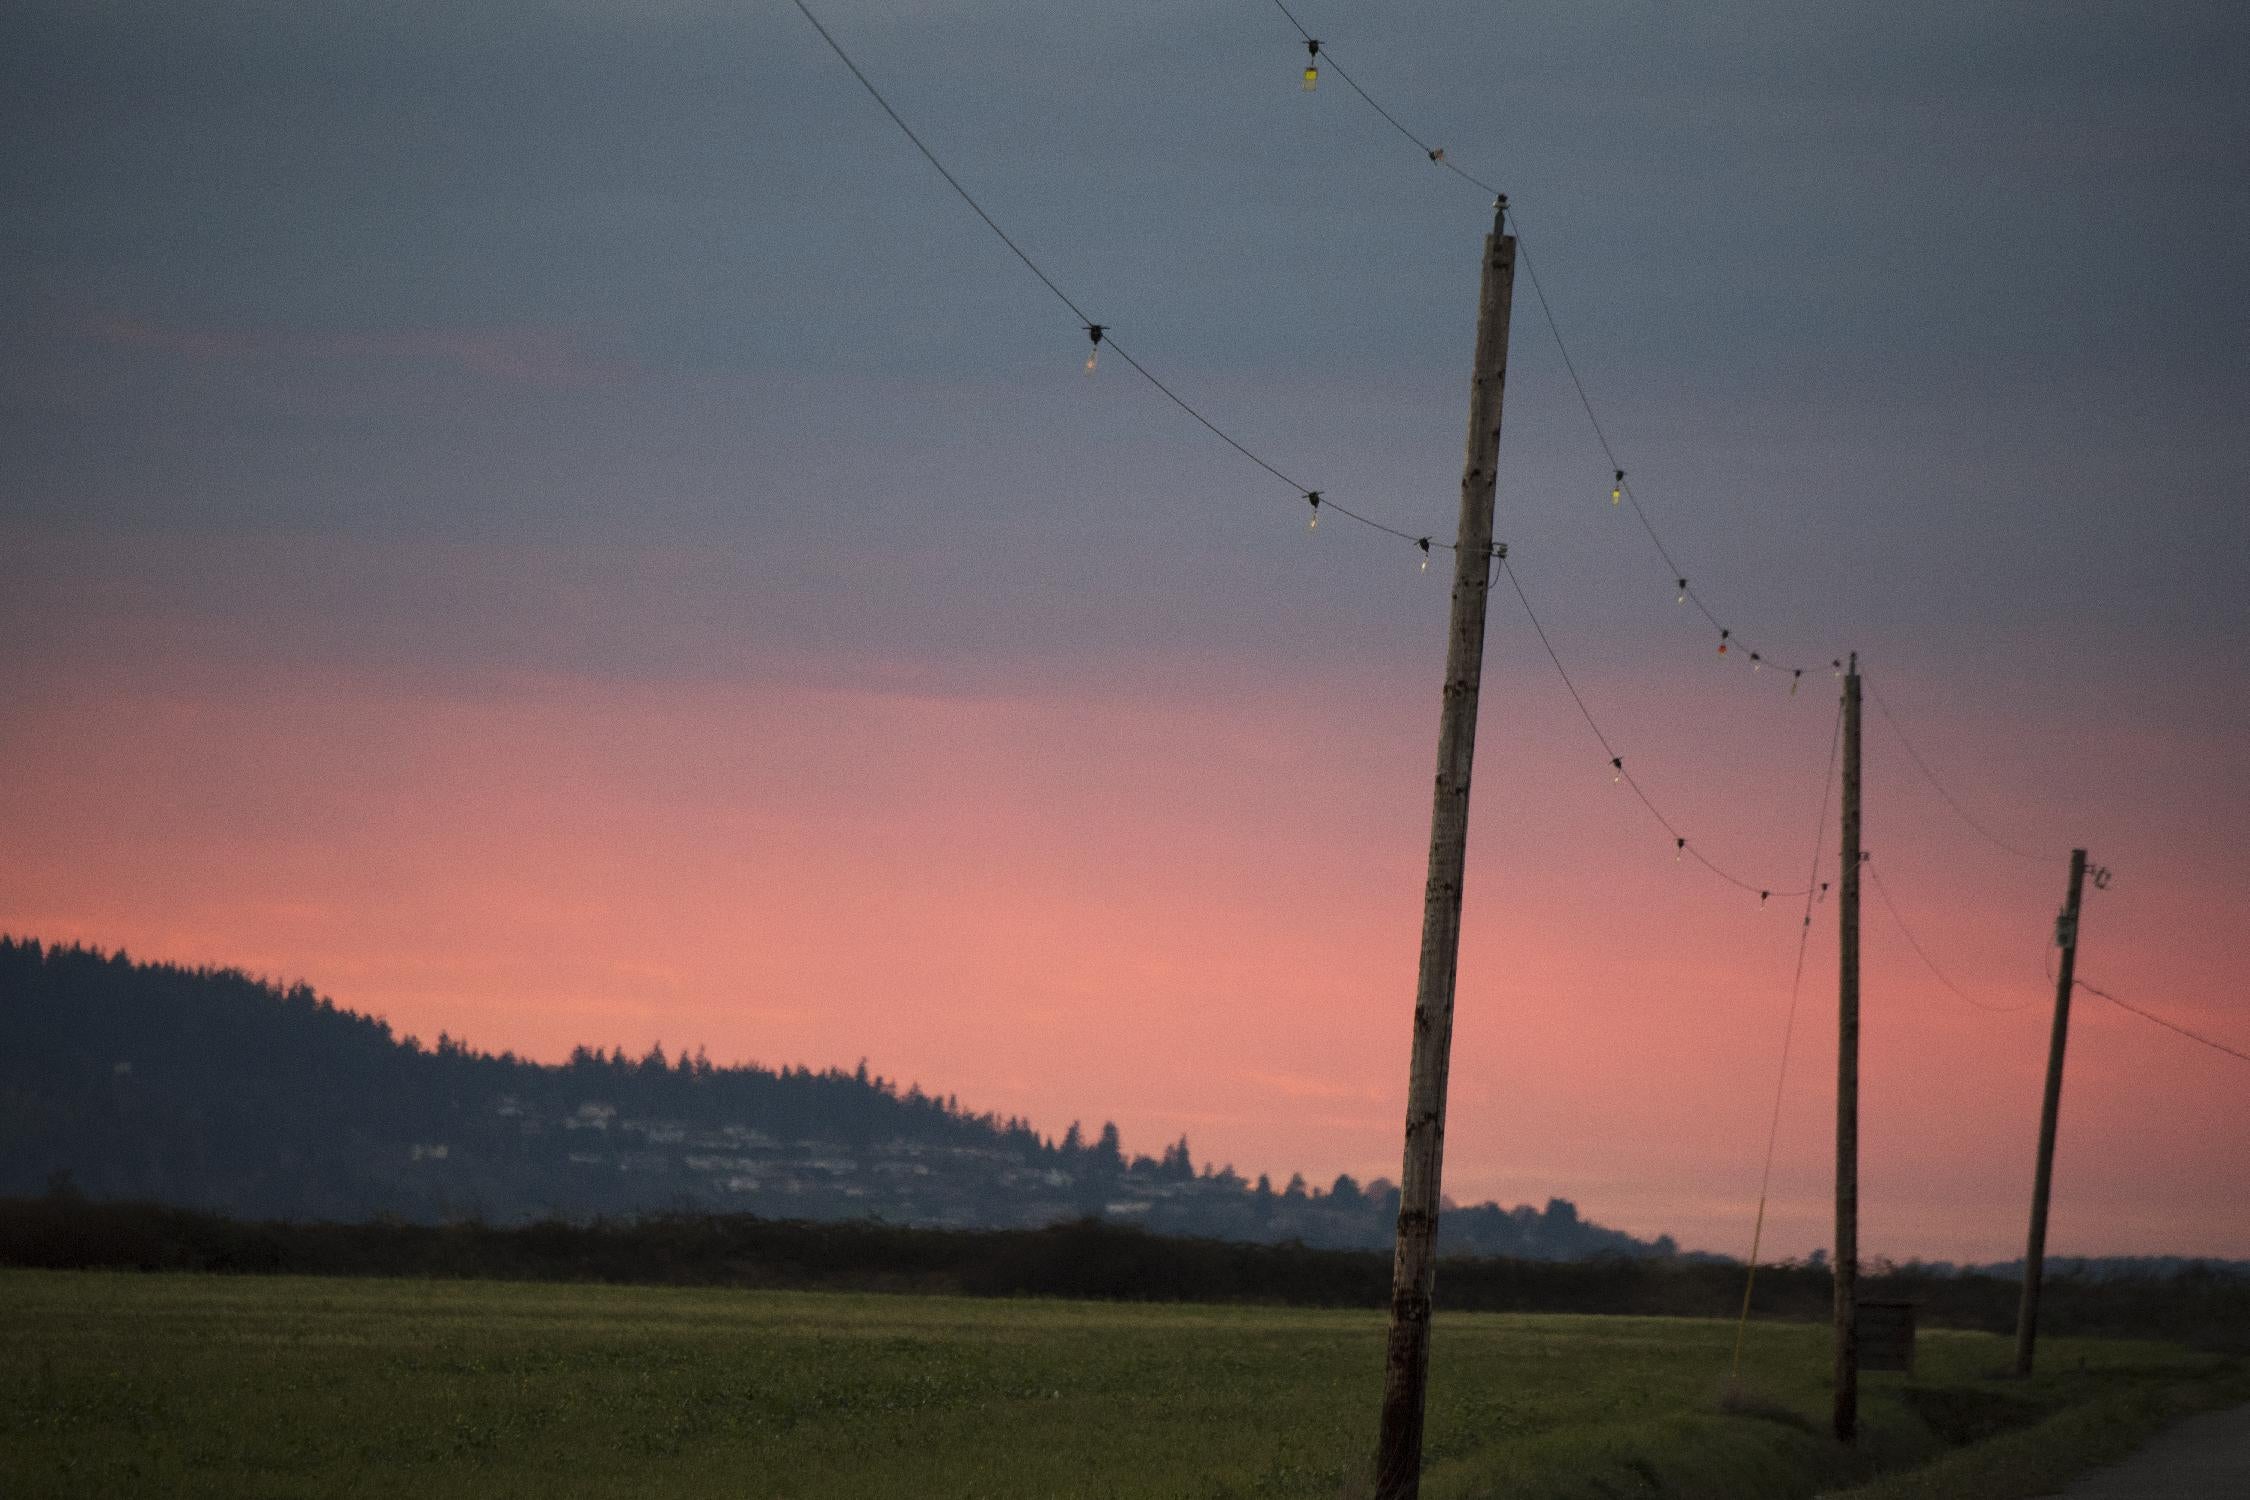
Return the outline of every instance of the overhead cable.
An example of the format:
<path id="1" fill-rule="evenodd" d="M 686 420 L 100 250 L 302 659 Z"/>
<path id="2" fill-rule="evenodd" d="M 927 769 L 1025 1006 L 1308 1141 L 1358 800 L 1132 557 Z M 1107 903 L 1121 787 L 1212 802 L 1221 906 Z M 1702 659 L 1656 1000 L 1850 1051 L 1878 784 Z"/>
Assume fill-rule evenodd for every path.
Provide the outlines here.
<path id="1" fill-rule="evenodd" d="M 1385 522 L 1329 497 L 1324 491 L 1302 484 L 1220 426 L 1118 344 L 1109 324 L 1098 322 L 1002 227 L 900 114 L 803 0 L 792 1 L 834 54 L 937 173 L 1020 262 L 1073 314 L 1094 345 L 1086 366 L 1091 374 L 1099 350 L 1105 345 L 1159 393 L 1244 458 L 1290 488 L 1308 507 L 1314 528 L 1322 512 L 1341 515 L 1379 533 L 1409 543 L 1426 555 L 1435 546 L 1455 551 L 1454 544 Z"/>
<path id="2" fill-rule="evenodd" d="M 2075 986 L 2088 991 L 2125 1010 L 2198 1043 L 2246 1062 L 2250 1062 L 2250 1053 L 2205 1035 L 2153 1012 L 2084 980 L 2074 980 Z"/>
<path id="3" fill-rule="evenodd" d="M 1908 737 L 1878 686 L 1870 682 L 1869 687 L 1879 709 L 1914 765 L 1960 819 L 1987 841 L 2005 852 L 2027 861 L 2046 862 L 2050 856 L 2033 853 L 1999 837 L 1974 816 L 1937 776 Z"/>
<path id="4" fill-rule="evenodd" d="M 1801 922 L 1766 1147 L 1763 1161 L 1753 1235 L 1734 1350 L 1731 1379 L 1738 1379 L 1762 1241 L 1762 1230 L 1769 1200 L 1770 1182 L 1777 1142 L 1812 921 L 1812 908 L 1822 887 L 1817 880 L 1824 844 L 1830 791 L 1834 787 L 1843 721 L 1843 703 L 1839 700 L 1816 825 L 1816 835 Z"/>
<path id="5" fill-rule="evenodd" d="M 1625 765 L 1624 758 L 1600 726 L 1555 649 L 1509 560 L 1504 556 L 1499 559 L 1500 570 L 1509 581 L 1547 657 L 1605 755 L 1614 781 L 1628 786 L 1660 826 L 1674 839 L 1675 860 L 1690 856 L 1716 876 L 1744 892 L 1758 896 L 1762 907 L 1776 894 L 1788 898 L 1815 895 L 1817 886 L 1786 890 L 1760 886 L 1738 876 L 1709 859 L 1654 802 L 1634 774 Z"/>
<path id="6" fill-rule="evenodd" d="M 1963 1001 L 1977 1008 L 1996 1013 L 2009 1013 L 2022 1010 L 2039 1003 L 2038 997 L 2014 1005 L 1999 1005 L 1976 998 L 1953 981 L 1937 964 L 1912 930 L 1883 880 L 1879 870 L 1871 859 L 1867 866 L 1867 871 L 1899 931 L 1909 946 L 1940 984 Z"/>
<path id="7" fill-rule="evenodd" d="M 1548 329 L 1613 479 L 1609 487 L 1613 503 L 1627 503 L 1658 554 L 1679 604 L 1691 604 L 1717 634 L 1717 654 L 1749 662 L 1755 676 L 1771 666 L 1777 682 L 1786 680 L 1793 695 L 1807 671 L 1817 671 L 1816 659 L 1800 655 L 1796 663 L 1787 662 L 1752 644 L 1712 609 L 1691 575 L 1678 561 L 1642 503 L 1596 409 L 1532 257 L 1516 205 L 1511 201 L 1504 212 L 1517 240 L 1518 253 Z M 1372 111 L 1434 163 L 1493 198 L 1501 195 L 1490 183 L 1461 166 L 1450 153 L 1411 128 L 1344 69 L 1328 44 L 1315 38 L 1283 0 L 1273 2 L 1318 60 L 1323 60 Z M 1841 659 L 1832 659 L 1830 667 L 1841 672 Z M 1308 88 L 1316 69 L 1307 68 Z"/>

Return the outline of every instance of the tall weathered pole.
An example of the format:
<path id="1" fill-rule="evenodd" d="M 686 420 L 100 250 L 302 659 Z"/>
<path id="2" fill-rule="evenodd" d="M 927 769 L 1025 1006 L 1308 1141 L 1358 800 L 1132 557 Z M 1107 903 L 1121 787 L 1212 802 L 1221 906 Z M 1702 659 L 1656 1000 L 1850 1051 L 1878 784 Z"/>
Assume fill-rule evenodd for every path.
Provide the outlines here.
<path id="1" fill-rule="evenodd" d="M 1860 1017 L 1859 968 L 1861 837 L 1861 682 L 1853 653 L 1844 679 L 1841 868 L 1839 913 L 1840 981 L 1833 1278 L 1834 1292 L 1834 1386 L 1833 1431 L 1838 1440 L 1850 1444 L 1856 1437 L 1858 1357 L 1856 1303 L 1858 1187 L 1858 1076 Z"/>
<path id="2" fill-rule="evenodd" d="M 1507 359 L 1516 242 L 1506 231 L 1504 196 L 1485 244 L 1435 783 L 1423 935 L 1419 963 L 1392 1298 L 1376 1468 L 1378 1500 L 1415 1500 L 1419 1486 L 1446 1102 L 1472 769 L 1493 549 L 1495 477 Z"/>
<path id="3" fill-rule="evenodd" d="M 2041 1120 L 2029 1231 L 2020 1304 L 2014 1374 L 2026 1378 L 2032 1373 L 2040 1300 L 2053 1159 L 2063 1076 L 2086 856 L 2085 849 L 2072 850 L 2066 904 L 2057 922 L 2056 937 L 2061 953 Z"/>

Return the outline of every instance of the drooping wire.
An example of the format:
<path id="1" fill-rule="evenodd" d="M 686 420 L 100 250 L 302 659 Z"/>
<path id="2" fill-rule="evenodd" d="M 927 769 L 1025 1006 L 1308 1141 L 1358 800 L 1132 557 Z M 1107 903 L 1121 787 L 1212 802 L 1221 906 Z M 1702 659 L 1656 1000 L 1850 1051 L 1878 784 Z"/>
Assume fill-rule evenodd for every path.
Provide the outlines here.
<path id="1" fill-rule="evenodd" d="M 1324 511 L 1344 516 L 1380 533 L 1407 542 L 1426 552 L 1432 546 L 1455 551 L 1455 544 L 1382 522 L 1356 509 L 1329 499 L 1323 491 L 1305 486 L 1225 430 L 1158 377 L 1116 342 L 1107 325 L 1097 323 L 1022 247 L 978 201 L 893 106 L 803 0 L 791 1 L 861 86 L 944 181 L 1027 269 L 1073 314 L 1098 345 L 1104 343 L 1153 388 L 1233 450 L 1288 487 L 1312 506 L 1315 518 Z"/>
<path id="2" fill-rule="evenodd" d="M 1971 813 L 1937 776 L 1906 734 L 1879 687 L 1870 681 L 1869 690 L 1884 718 L 1907 753 L 1910 760 L 1951 809 L 1971 828 L 1986 840 L 2003 851 L 2027 861 L 2047 862 L 2048 856 L 2033 853 L 1997 836 Z"/>
<path id="3" fill-rule="evenodd" d="M 1776 894 L 1785 898 L 1813 895 L 1817 886 L 1786 890 L 1752 884 L 1718 865 L 1693 846 L 1657 805 L 1631 771 L 1626 768 L 1623 759 L 1597 721 L 1555 649 L 1509 560 L 1503 556 L 1499 561 L 1500 570 L 1508 580 L 1545 653 L 1602 750 L 1616 779 L 1629 787 L 1660 826 L 1675 839 L 1675 855 L 1692 857 L 1721 879 L 1747 893 L 1759 896 L 1761 906 Z"/>
<path id="4" fill-rule="evenodd" d="M 802 0 L 792 2 L 870 96 L 941 177 L 1031 273 L 1076 316 L 1082 326 L 1092 326 L 1093 321 L 976 200 L 914 130 L 905 121 Z"/>
<path id="5" fill-rule="evenodd" d="M 1456 546 L 1388 524 L 1307 487 L 1225 430 L 1141 363 L 1091 318 L 986 210 L 911 127 L 802 0 L 792 2 L 858 82 L 943 179 L 1028 270 L 1078 318 L 1097 346 L 1106 341 L 1114 353 L 1164 397 L 1228 446 L 1310 503 L 1315 524 L 1322 509 L 1344 516 L 1382 534 L 1406 542 L 1426 555 L 1434 546 L 1457 551 Z M 1673 837 L 1676 859 L 1690 855 L 1709 872 L 1746 893 L 1758 895 L 1761 907 L 1774 896 L 1808 895 L 1811 889 L 1786 891 L 1759 887 L 1719 866 L 1680 832 L 1623 764 L 1567 673 L 1512 571 L 1509 578 L 1549 657 L 1618 774 L 1658 823 Z M 1404 127 L 1347 76 L 1346 82 L 1404 134 Z M 1505 547 L 1495 545 L 1493 555 L 1505 566 Z M 1428 147 L 1432 160 L 1443 164 L 1443 152 Z"/>
<path id="6" fill-rule="evenodd" d="M 1426 538 L 1375 519 L 1302 485 L 1219 427 L 1144 366 L 1111 338 L 1109 342 L 1114 352 L 1161 394 L 1226 444 L 1298 493 L 1301 498 L 1320 495 L 1319 508 L 1346 516 L 1369 528 L 1418 546 L 1426 539 L 1430 545 L 1454 550 L 1455 544 Z"/>
<path id="7" fill-rule="evenodd" d="M 2250 1056 L 2227 1044 L 2219 1042 L 2146 1010 L 2074 976 L 2073 988 L 2086 990 L 2150 1021 L 2217 1050 L 2250 1061 Z M 2053 959 L 2056 945 L 2050 939 L 2043 954 L 2044 971 L 2050 985 L 2056 982 Z"/>
<path id="8" fill-rule="evenodd" d="M 1614 489 L 1626 501 L 1640 526 L 1647 535 L 1677 589 L 1681 602 L 1691 604 L 1713 629 L 1719 630 L 1721 641 L 1742 647 L 1753 664 L 1768 661 L 1767 657 L 1721 621 L 1667 545 L 1638 496 L 1628 470 L 1618 456 L 1591 399 L 1529 251 L 1519 212 L 1511 201 L 1506 212 L 1517 242 L 1518 261 L 1524 268 L 1545 323 L 1597 443 L 1616 477 Z M 1776 661 L 1777 680 L 1799 681 L 1810 666 L 1784 666 Z"/>
<path id="9" fill-rule="evenodd" d="M 1470 173 L 1451 160 L 1444 147 L 1435 147 L 1406 126 L 1363 87 L 1337 62 L 1332 53 L 1324 49 L 1319 53 L 1332 71 L 1379 116 L 1395 130 L 1422 151 L 1428 160 L 1477 187 L 1489 198 L 1499 198 L 1500 190 Z M 1282 0 L 1274 0 L 1275 5 L 1309 45 L 1317 41 Z"/>
<path id="10" fill-rule="evenodd" d="M 2198 1043 L 2246 1062 L 2250 1062 L 2250 1053 L 2205 1035 L 2146 1009 L 2081 979 L 2074 979 L 2074 987 L 2086 990 L 2125 1010 Z"/>
<path id="11" fill-rule="evenodd" d="M 1998 1005 L 1978 999 L 1957 985 L 1936 963 L 1911 929 L 1873 862 L 1869 860 L 1866 869 L 1899 931 L 1910 947 L 1937 980 L 1957 997 L 1974 1007 L 1994 1013 L 2013 1013 L 2040 1003 L 2039 998 L 2012 1005 Z"/>
<path id="12" fill-rule="evenodd" d="M 1722 655 L 1733 645 L 1755 666 L 1774 666 L 1777 682 L 1786 680 L 1794 687 L 1814 664 L 1786 665 L 1750 644 L 1721 621 L 1673 555 L 1633 487 L 1595 407 L 1529 251 L 1517 207 L 1511 201 L 1505 213 L 1518 242 L 1518 255 L 1569 379 L 1600 448 L 1616 478 L 1615 491 L 1625 499 L 1662 560 L 1682 603 L 1691 603 L 1712 628 L 1719 631 Z M 1331 70 L 1389 126 L 1423 152 L 1426 157 L 1494 199 L 1500 196 L 1498 189 L 1453 161 L 1443 147 L 1436 147 L 1411 128 L 1348 73 L 1327 43 L 1317 41 L 1283 0 L 1274 0 L 1274 5 Z"/>
<path id="13" fill-rule="evenodd" d="M 1767 1142 L 1764 1155 L 1754 1229 L 1729 1381 L 1738 1381 L 1761 1248 L 1763 1223 L 1768 1206 L 1771 1172 L 1776 1151 L 1796 1019 L 1798 1014 L 1814 904 L 1817 899 L 1817 878 L 1825 841 L 1827 809 L 1834 782 L 1843 722 L 1843 704 L 1839 701 L 1823 787 L 1809 880 L 1814 888 L 1807 892 L 1802 917 Z"/>

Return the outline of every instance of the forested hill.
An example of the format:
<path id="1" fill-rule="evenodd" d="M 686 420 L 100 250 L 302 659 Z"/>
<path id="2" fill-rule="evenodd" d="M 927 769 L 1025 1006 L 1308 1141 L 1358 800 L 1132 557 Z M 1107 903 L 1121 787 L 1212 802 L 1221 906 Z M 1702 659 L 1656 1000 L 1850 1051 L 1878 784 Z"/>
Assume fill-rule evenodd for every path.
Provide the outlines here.
<path id="1" fill-rule="evenodd" d="M 297 985 L 285 989 L 232 970 L 190 969 L 0 937 L 0 1196 L 53 1190 L 157 1201 L 251 1217 L 343 1220 L 385 1215 L 428 1221 L 476 1216 L 498 1221 L 695 1208 L 804 1219 L 875 1218 L 900 1224 L 1005 1227 L 1097 1216 L 1171 1233 L 1337 1246 L 1385 1244 L 1398 1198 L 1388 1182 L 1274 1185 L 1196 1162 L 1184 1137 L 1155 1157 L 1126 1154 L 1113 1125 L 1088 1141 L 1075 1124 L 1059 1139 L 868 1073 L 713 1064 L 701 1054 L 633 1058 L 581 1048 L 560 1066 L 476 1051 L 443 1036 L 431 1047 Z M 1583 1220 L 1559 1198 L 1542 1209 L 1454 1208 L 1441 1225 L 1450 1250 L 1546 1258 L 1671 1253 L 1669 1239 L 1648 1244 Z"/>

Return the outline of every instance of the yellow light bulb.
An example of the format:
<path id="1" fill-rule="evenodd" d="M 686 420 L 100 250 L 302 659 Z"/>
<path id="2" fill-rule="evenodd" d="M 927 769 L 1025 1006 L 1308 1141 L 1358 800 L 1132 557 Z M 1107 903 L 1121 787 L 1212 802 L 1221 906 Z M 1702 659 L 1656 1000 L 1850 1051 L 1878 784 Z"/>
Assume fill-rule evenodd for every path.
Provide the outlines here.
<path id="1" fill-rule="evenodd" d="M 1314 91 L 1317 87 L 1318 75 L 1318 68 L 1313 65 L 1309 65 L 1303 70 L 1302 81 L 1302 90 L 1308 92 Z"/>
<path id="2" fill-rule="evenodd" d="M 1616 470 L 1612 493 L 1612 499 L 1613 505 L 1621 503 L 1622 495 L 1622 481 L 1625 473 L 1621 470 Z"/>

